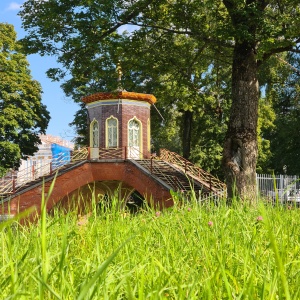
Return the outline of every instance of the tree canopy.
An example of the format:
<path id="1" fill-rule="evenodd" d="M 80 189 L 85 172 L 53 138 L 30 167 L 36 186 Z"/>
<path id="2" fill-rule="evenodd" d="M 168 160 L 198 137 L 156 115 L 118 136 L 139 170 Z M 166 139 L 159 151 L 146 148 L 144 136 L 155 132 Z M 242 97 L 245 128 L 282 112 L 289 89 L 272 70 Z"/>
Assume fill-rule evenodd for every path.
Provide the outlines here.
<path id="1" fill-rule="evenodd" d="M 37 81 L 33 80 L 30 74 L 29 67 L 26 57 L 22 52 L 22 49 L 16 40 L 16 34 L 12 25 L 0 23 L 0 174 L 4 174 L 6 170 L 19 166 L 20 159 L 32 154 L 38 150 L 37 146 L 40 142 L 39 134 L 45 133 L 50 117 L 46 108 L 41 102 L 41 86 Z"/>
<path id="2" fill-rule="evenodd" d="M 286 166 L 287 172 L 289 174 L 299 174 L 300 170 L 299 154 L 300 138 L 299 140 L 300 126 L 300 120 L 299 116 L 300 112 L 299 94 L 300 90 L 299 82 L 300 76 L 300 58 L 299 54 L 293 54 L 289 53 L 285 58 L 286 59 L 279 58 L 278 61 L 282 66 L 277 71 L 276 76 L 273 76 L 273 83 L 268 92 L 268 102 L 273 103 L 274 111 L 276 115 L 274 123 L 275 128 L 273 130 L 266 132 L 266 137 L 271 141 L 270 148 L 272 154 L 269 166 L 274 172 L 279 173 L 283 171 L 283 166 Z"/>
<path id="3" fill-rule="evenodd" d="M 48 74 L 53 78 L 62 79 L 66 70 L 72 77 L 64 83 L 64 89 L 78 101 L 80 95 L 102 88 L 107 89 L 113 88 L 114 83 L 110 80 L 117 59 L 122 59 L 126 73 L 124 80 L 126 87 L 147 92 L 157 91 L 164 96 L 161 109 L 175 117 L 171 110 L 176 110 L 177 120 L 181 118 L 181 124 L 177 123 L 182 132 L 182 151 L 184 155 L 197 157 L 195 150 L 190 147 L 192 142 L 194 146 L 205 137 L 199 130 L 199 124 L 206 124 L 214 128 L 205 143 L 209 144 L 214 135 L 225 138 L 223 157 L 223 163 L 229 198 L 238 195 L 245 199 L 253 200 L 256 194 L 257 136 L 259 98 L 259 71 L 271 57 L 280 52 L 299 52 L 300 5 L 298 0 L 206 0 L 202 1 L 178 0 L 134 0 L 130 1 L 118 0 L 103 1 L 77 0 L 64 2 L 55 0 L 43 1 L 27 0 L 24 4 L 21 13 L 24 28 L 29 32 L 23 42 L 28 53 L 36 53 L 56 55 L 63 68 L 50 70 Z M 230 115 L 215 114 L 216 119 L 208 112 L 214 109 L 226 112 L 230 104 Z M 219 142 L 213 143 L 208 149 L 223 148 Z M 132 26 L 129 33 L 121 33 L 125 25 Z M 226 136 L 223 124 L 228 124 Z M 216 133 L 218 128 L 223 128 L 220 135 Z M 219 124 L 217 119 L 221 117 L 223 123 Z M 196 128 L 198 132 L 193 134 L 192 128 Z M 225 71 L 231 69 L 231 76 Z M 205 120 L 213 120 L 207 124 Z M 197 148 L 201 151 L 201 145 Z"/>

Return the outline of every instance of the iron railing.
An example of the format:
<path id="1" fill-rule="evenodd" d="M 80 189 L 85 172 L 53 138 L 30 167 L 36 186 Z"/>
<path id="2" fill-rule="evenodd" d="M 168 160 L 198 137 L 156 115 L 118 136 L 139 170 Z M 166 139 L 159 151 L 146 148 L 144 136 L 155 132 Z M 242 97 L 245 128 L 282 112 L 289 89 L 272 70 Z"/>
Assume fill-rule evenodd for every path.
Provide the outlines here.
<path id="1" fill-rule="evenodd" d="M 139 164 L 150 172 L 150 174 L 154 175 L 161 179 L 166 183 L 175 191 L 181 191 L 185 190 L 177 176 L 168 174 L 164 171 L 164 167 L 163 167 L 155 156 L 151 156 L 151 158 L 147 160 L 142 160 L 142 162 L 138 160 Z"/>
<path id="2" fill-rule="evenodd" d="M 71 162 L 79 161 L 84 160 L 86 160 L 88 158 L 89 154 L 89 148 L 85 147 L 86 148 L 80 148 L 82 149 L 75 150 L 71 152 Z"/>
<path id="3" fill-rule="evenodd" d="M 144 153 L 140 151 L 138 147 L 123 146 L 125 147 L 113 148 L 99 148 L 99 156 L 97 156 L 97 159 L 123 159 L 121 160 L 130 159 L 136 159 L 134 160 L 144 159 L 145 157 Z"/>
<path id="4" fill-rule="evenodd" d="M 35 180 L 40 177 L 50 175 L 63 167 L 68 164 L 74 162 L 87 159 L 88 155 L 88 148 L 83 148 L 78 150 L 72 151 L 71 154 L 67 153 L 60 153 L 51 159 L 37 161 L 36 165 L 32 165 L 19 171 L 11 171 L 9 176 L 4 177 L 0 179 L 0 196 L 3 196 L 15 193 L 26 184 Z"/>
<path id="5" fill-rule="evenodd" d="M 126 159 L 126 147 L 122 148 L 100 148 L 99 151 L 99 159 Z"/>
<path id="6" fill-rule="evenodd" d="M 0 178 L 0 196 L 11 194 L 16 192 L 27 183 L 35 180 L 38 178 L 49 175 L 70 163 L 73 163 L 78 161 L 90 159 L 90 148 L 88 147 L 86 148 L 82 148 L 78 150 L 71 151 L 71 153 L 60 153 L 55 156 L 51 159 L 47 160 L 40 160 L 36 162 L 36 164 L 19 171 L 12 171 L 10 177 Z M 121 148 L 99 148 L 98 154 L 97 156 L 97 160 L 118 159 L 126 159 L 130 158 L 130 147 L 123 147 Z M 135 149 L 135 152 L 138 151 L 138 158 L 143 158 L 143 154 L 139 151 Z"/>
<path id="7" fill-rule="evenodd" d="M 226 185 L 221 181 L 209 173 L 182 157 L 178 154 L 170 151 L 166 149 L 161 149 L 159 158 L 166 161 L 171 163 L 177 166 L 188 175 L 192 176 L 207 188 L 212 191 L 225 196 L 226 192 Z"/>
<path id="8" fill-rule="evenodd" d="M 0 179 L 0 196 L 14 193 L 27 183 L 43 176 L 51 175 L 54 172 L 71 163 L 83 160 L 90 159 L 90 148 L 82 148 L 69 153 L 61 153 L 51 159 L 42 161 L 44 162 L 17 172 L 11 172 L 10 178 L 7 177 Z M 175 176 L 165 174 L 160 170 L 160 166 L 153 161 L 157 159 L 163 160 L 173 165 L 198 181 L 204 186 L 214 193 L 224 196 L 226 192 L 226 185 L 222 182 L 207 172 L 196 166 L 176 153 L 163 149 L 161 149 L 159 157 L 151 157 L 150 162 L 150 172 L 157 174 L 175 189 L 179 190 L 183 189 L 177 177 Z M 116 159 L 143 159 L 143 153 L 139 152 L 133 158 L 129 147 L 124 147 L 120 148 L 100 148 L 96 160 Z M 134 152 L 138 151 L 136 148 Z"/>

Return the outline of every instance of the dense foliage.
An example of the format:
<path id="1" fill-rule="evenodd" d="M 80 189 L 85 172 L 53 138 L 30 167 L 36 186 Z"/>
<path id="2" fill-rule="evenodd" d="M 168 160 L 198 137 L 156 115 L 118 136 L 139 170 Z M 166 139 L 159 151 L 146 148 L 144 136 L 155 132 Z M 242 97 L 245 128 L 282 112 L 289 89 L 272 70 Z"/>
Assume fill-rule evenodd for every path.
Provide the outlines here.
<path id="1" fill-rule="evenodd" d="M 32 79 L 29 69 L 28 63 L 24 54 L 22 54 L 21 48 L 16 40 L 16 34 L 12 25 L 0 23 L 0 176 L 8 169 L 18 167 L 20 159 L 32 154 L 38 150 L 37 145 L 40 141 L 39 134 L 45 133 L 50 118 L 45 106 L 41 102 L 41 88 L 38 82 Z"/>
<path id="2" fill-rule="evenodd" d="M 284 61 L 279 61 L 286 67 L 278 73 L 278 79 L 272 86 L 268 94 L 270 100 L 273 104 L 276 115 L 275 126 L 276 129 L 268 133 L 268 137 L 271 141 L 271 148 L 272 156 L 270 166 L 277 173 L 282 172 L 283 166 L 287 166 L 287 174 L 300 174 L 300 164 L 299 157 L 300 141 L 299 137 L 300 129 L 300 117 L 299 119 L 300 109 L 299 95 L 300 89 L 300 59 L 299 55 L 288 54 Z"/>

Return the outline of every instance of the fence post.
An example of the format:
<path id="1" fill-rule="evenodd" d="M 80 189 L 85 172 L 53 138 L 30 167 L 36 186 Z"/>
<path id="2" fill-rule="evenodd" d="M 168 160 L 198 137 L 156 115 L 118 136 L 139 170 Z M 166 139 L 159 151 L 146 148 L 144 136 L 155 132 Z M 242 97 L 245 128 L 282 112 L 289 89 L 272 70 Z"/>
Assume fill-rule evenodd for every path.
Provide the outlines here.
<path id="1" fill-rule="evenodd" d="M 280 175 L 280 200 L 282 203 L 284 191 L 284 175 Z"/>
<path id="2" fill-rule="evenodd" d="M 150 172 L 152 175 L 153 171 L 153 156 L 151 156 L 150 161 Z"/>
<path id="3" fill-rule="evenodd" d="M 126 161 L 127 157 L 127 148 L 128 147 L 124 146 L 124 156 L 125 156 L 124 158 Z"/>
<path id="4" fill-rule="evenodd" d="M 12 175 L 12 193 L 14 194 L 16 191 L 16 177 L 15 170 L 13 170 Z"/>
<path id="5" fill-rule="evenodd" d="M 35 177 L 35 169 L 33 164 L 32 166 L 32 178 L 34 181 Z"/>

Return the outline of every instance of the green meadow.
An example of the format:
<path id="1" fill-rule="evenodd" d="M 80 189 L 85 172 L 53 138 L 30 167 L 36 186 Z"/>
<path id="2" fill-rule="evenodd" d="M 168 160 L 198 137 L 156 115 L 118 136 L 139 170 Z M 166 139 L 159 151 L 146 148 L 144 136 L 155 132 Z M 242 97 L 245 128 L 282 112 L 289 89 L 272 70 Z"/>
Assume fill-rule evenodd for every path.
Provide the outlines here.
<path id="1" fill-rule="evenodd" d="M 175 206 L 169 209 L 161 210 L 145 208 L 134 214 L 119 209 L 118 201 L 114 198 L 110 199 L 112 206 L 108 209 L 94 207 L 86 216 L 78 216 L 76 212 L 62 213 L 58 208 L 51 216 L 46 214 L 44 199 L 42 205 L 42 214 L 38 221 L 26 226 L 19 224 L 17 220 L 11 220 L 0 224 L 0 247 L 1 251 L 0 274 L 0 299 L 300 299 L 300 225 L 299 210 L 295 207 L 273 206 L 261 203 L 256 206 L 249 206 L 237 203 L 229 207 L 222 203 L 217 206 L 211 203 L 200 204 L 196 201 L 183 202 L 175 195 Z"/>

